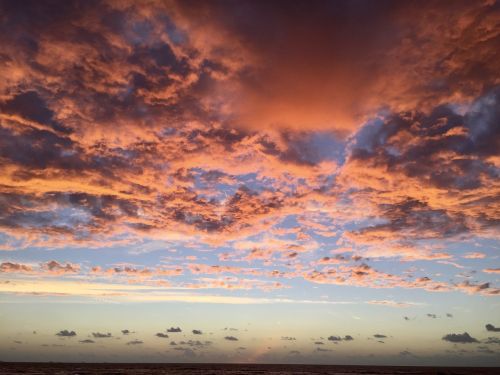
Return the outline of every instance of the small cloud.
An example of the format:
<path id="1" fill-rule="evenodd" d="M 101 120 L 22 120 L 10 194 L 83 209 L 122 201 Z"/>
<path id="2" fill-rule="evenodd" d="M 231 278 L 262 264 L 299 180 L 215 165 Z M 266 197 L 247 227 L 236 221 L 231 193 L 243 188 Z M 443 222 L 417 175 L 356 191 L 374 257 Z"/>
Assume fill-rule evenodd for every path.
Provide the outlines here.
<path id="1" fill-rule="evenodd" d="M 407 321 L 411 320 L 409 317 L 405 316 L 402 318 Z"/>
<path id="2" fill-rule="evenodd" d="M 317 341 L 313 343 L 316 345 L 324 345 L 324 343 L 320 341 Z"/>
<path id="3" fill-rule="evenodd" d="M 481 342 L 484 342 L 482 343 L 489 344 L 499 344 L 500 346 L 500 338 L 493 337 L 489 337 Z"/>
<path id="4" fill-rule="evenodd" d="M 170 337 L 168 335 L 164 333 L 159 332 L 154 335 L 157 337 L 162 338 L 166 338 Z"/>
<path id="5" fill-rule="evenodd" d="M 373 337 L 376 338 L 380 339 L 385 338 L 387 338 L 387 336 L 383 334 L 374 334 Z"/>
<path id="6" fill-rule="evenodd" d="M 494 325 L 490 324 L 486 324 L 485 328 L 486 328 L 487 331 L 494 332 L 500 332 L 500 327 L 495 327 Z"/>
<path id="7" fill-rule="evenodd" d="M 166 330 L 168 331 L 166 332 L 171 333 L 177 333 L 182 332 L 181 328 L 179 327 L 172 327 Z"/>
<path id="8" fill-rule="evenodd" d="M 295 337 L 283 336 L 282 335 L 281 340 L 290 341 L 295 341 L 296 339 Z"/>
<path id="9" fill-rule="evenodd" d="M 342 338 L 339 336 L 332 336 L 334 335 L 328 337 L 329 342 L 330 341 L 335 341 L 333 342 L 342 341 Z"/>
<path id="10" fill-rule="evenodd" d="M 121 330 L 121 331 L 123 335 L 127 335 L 131 332 L 127 329 L 123 329 L 125 330 Z"/>
<path id="11" fill-rule="evenodd" d="M 193 331 L 192 329 L 192 333 L 195 335 L 201 335 L 203 334 L 201 330 L 194 329 Z"/>
<path id="12" fill-rule="evenodd" d="M 398 354 L 401 356 L 413 356 L 413 354 L 407 350 L 403 350 L 405 351 L 402 351 Z"/>
<path id="13" fill-rule="evenodd" d="M 176 346 L 177 345 L 175 341 L 171 341 L 170 344 L 172 346 Z"/>
<path id="14" fill-rule="evenodd" d="M 446 313 L 446 317 L 451 318 L 453 318 L 453 314 L 449 313 Z"/>
<path id="15" fill-rule="evenodd" d="M 343 340 L 346 341 L 351 341 L 355 339 L 350 335 L 346 335 Z"/>
<path id="16" fill-rule="evenodd" d="M 486 273 L 491 273 L 500 274 L 500 268 L 487 268 L 482 271 Z"/>
<path id="17" fill-rule="evenodd" d="M 438 318 L 436 314 L 432 314 L 428 313 L 427 315 L 426 313 L 427 317 L 434 319 Z"/>
<path id="18" fill-rule="evenodd" d="M 91 335 L 95 338 L 108 338 L 112 337 L 112 334 L 110 333 L 104 333 L 96 332 Z"/>
<path id="19" fill-rule="evenodd" d="M 141 340 L 138 340 L 137 339 L 127 342 L 127 345 L 139 345 L 145 343 Z"/>
<path id="20" fill-rule="evenodd" d="M 331 351 L 330 349 L 326 349 L 319 347 L 318 346 L 315 350 L 315 351 L 320 352 L 327 352 Z"/>
<path id="21" fill-rule="evenodd" d="M 63 337 L 72 337 L 77 335 L 75 331 L 61 330 L 60 332 L 56 333 L 56 336 Z"/>
<path id="22" fill-rule="evenodd" d="M 88 339 L 84 339 L 86 340 L 81 340 L 78 342 L 85 344 L 94 344 L 95 342 L 94 340 Z"/>
<path id="23" fill-rule="evenodd" d="M 465 332 L 461 334 L 448 334 L 442 337 L 442 340 L 455 343 L 475 343 L 479 342 L 478 340 L 472 337 L 466 332 Z"/>
<path id="24" fill-rule="evenodd" d="M 238 338 L 237 338 L 233 336 L 225 336 L 224 339 L 230 341 L 238 341 Z"/>

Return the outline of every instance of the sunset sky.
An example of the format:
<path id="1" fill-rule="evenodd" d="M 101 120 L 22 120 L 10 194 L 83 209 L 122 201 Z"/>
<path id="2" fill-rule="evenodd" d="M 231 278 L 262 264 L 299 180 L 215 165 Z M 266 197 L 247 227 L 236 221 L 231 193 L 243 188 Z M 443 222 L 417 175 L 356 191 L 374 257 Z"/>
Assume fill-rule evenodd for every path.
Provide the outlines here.
<path id="1" fill-rule="evenodd" d="M 500 3 L 496 1 L 168 1 L 0 1 L 0 361 L 215 362 L 443 365 L 500 365 Z"/>

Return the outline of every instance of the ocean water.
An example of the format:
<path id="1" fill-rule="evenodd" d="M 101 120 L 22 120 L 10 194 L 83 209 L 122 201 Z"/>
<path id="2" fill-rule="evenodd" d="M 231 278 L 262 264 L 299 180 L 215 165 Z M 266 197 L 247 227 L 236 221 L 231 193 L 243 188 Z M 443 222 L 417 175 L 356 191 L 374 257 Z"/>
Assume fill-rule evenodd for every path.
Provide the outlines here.
<path id="1" fill-rule="evenodd" d="M 124 374 L 129 375 L 151 374 L 156 375 L 164 374 L 175 375 L 244 375 L 248 374 L 253 375 L 263 374 L 278 375 L 312 375 L 316 374 L 329 375 L 377 375 L 381 374 L 392 375 L 419 375 L 423 374 L 446 375 L 457 375 L 480 374 L 485 375 L 500 374 L 500 368 L 455 368 L 433 367 L 396 367 L 374 366 L 331 366 L 297 365 L 258 365 L 236 364 L 97 364 L 75 363 L 0 363 L 0 374 L 33 375 L 37 374 L 72 375 L 89 375 L 93 374 L 120 375 Z"/>

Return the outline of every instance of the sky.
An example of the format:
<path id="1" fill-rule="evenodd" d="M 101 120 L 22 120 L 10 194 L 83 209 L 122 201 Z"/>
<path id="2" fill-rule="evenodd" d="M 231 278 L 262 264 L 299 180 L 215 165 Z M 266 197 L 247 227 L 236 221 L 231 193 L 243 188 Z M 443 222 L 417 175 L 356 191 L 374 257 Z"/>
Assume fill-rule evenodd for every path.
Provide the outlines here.
<path id="1" fill-rule="evenodd" d="M 140 1 L 0 1 L 0 361 L 215 362 L 500 366 L 500 3 L 496 1 Z"/>

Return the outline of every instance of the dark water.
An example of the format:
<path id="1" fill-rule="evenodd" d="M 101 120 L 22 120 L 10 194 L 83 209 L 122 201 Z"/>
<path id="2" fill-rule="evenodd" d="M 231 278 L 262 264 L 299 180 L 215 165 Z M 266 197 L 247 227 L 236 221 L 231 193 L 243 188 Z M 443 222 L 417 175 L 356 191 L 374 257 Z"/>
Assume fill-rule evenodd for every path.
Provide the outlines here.
<path id="1" fill-rule="evenodd" d="M 311 375 L 316 374 L 347 375 L 393 374 L 407 375 L 433 374 L 435 375 L 500 374 L 500 368 L 470 368 L 396 367 L 370 366 L 324 366 L 302 365 L 254 365 L 232 364 L 100 364 L 38 363 L 0 363 L 0 374 L 22 374 L 87 375 L 93 374 L 120 375 L 160 374 L 183 375 L 191 374 L 198 375 L 256 375 L 260 374 L 281 375 Z"/>

